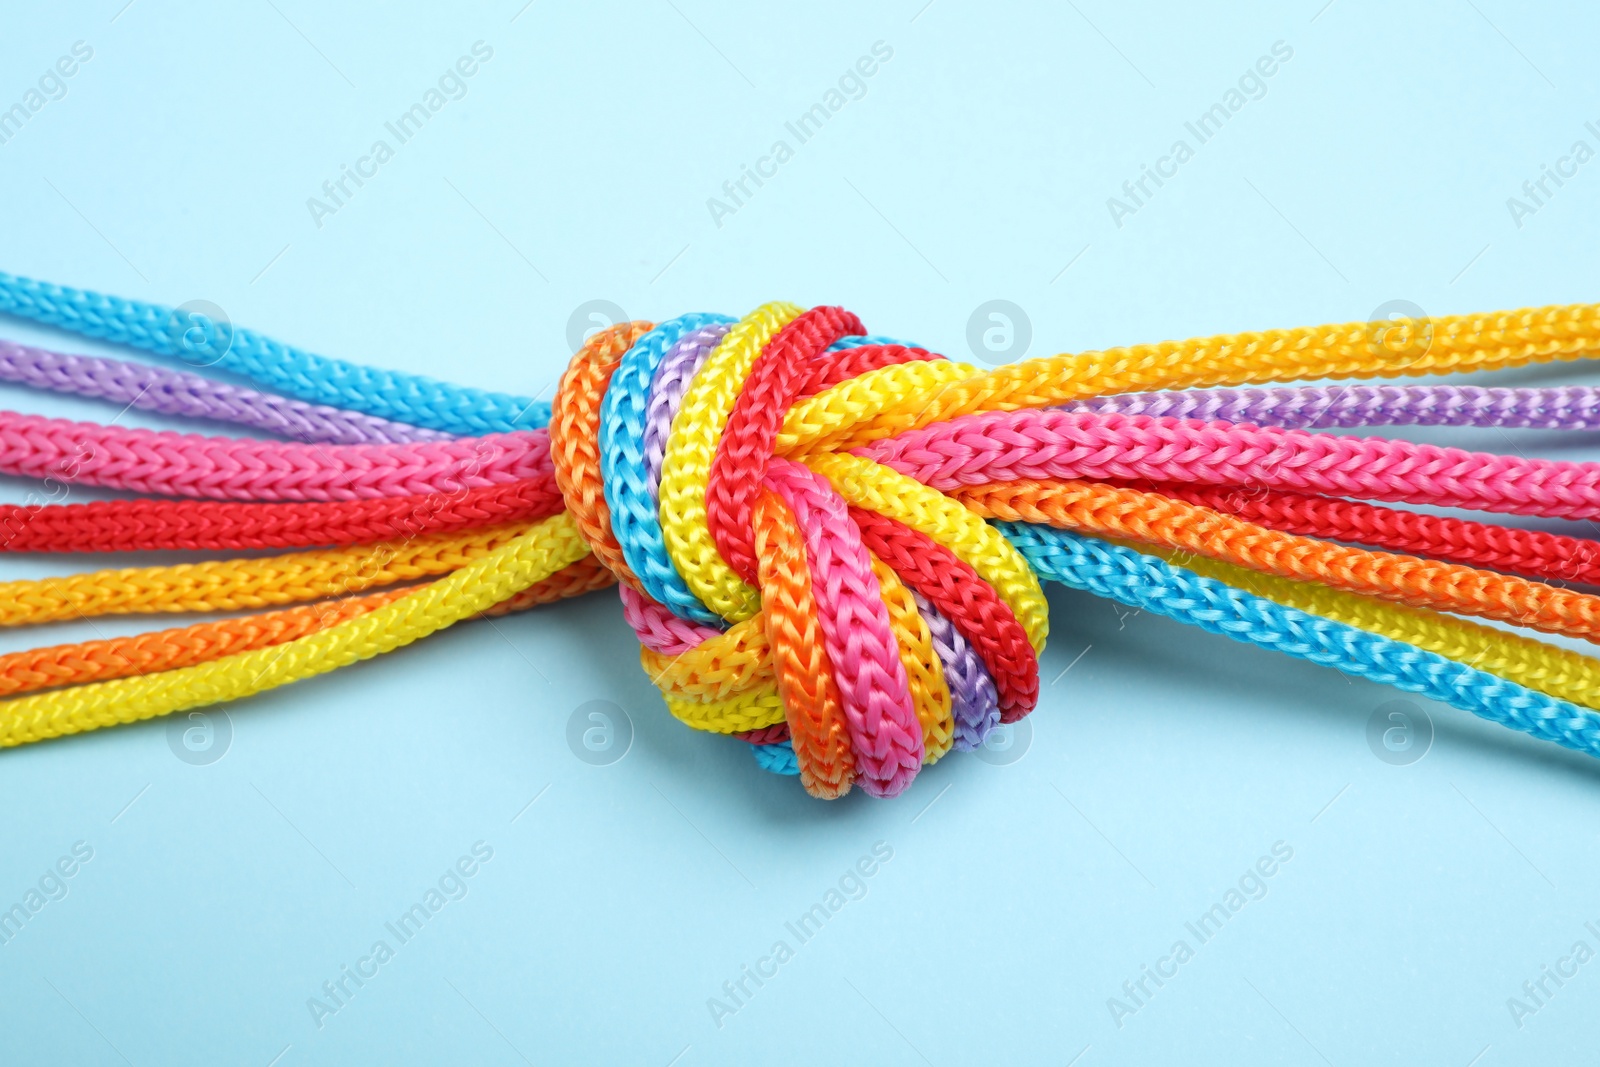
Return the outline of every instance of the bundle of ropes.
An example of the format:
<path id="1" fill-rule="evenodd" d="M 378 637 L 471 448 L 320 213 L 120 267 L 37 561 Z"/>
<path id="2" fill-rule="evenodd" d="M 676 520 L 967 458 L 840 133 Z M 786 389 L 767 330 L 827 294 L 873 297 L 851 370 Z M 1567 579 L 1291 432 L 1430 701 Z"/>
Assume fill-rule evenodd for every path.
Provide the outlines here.
<path id="1" fill-rule="evenodd" d="M 260 391 L 172 368 L 0 343 L 0 379 L 165 414 L 237 424 L 282 440 L 203 436 L 0 413 L 0 473 L 137 493 L 114 501 L 18 504 L 0 508 L 0 551 L 41 552 L 278 549 L 280 553 L 0 583 L 0 624 L 12 626 L 117 613 L 256 613 L 132 636 L 0 654 L 0 745 L 14 745 L 229 701 L 387 652 L 465 619 L 526 608 L 616 584 L 646 670 L 672 714 L 694 728 L 738 737 L 766 769 L 796 775 L 813 796 L 898 795 L 924 766 L 1034 709 L 1048 621 L 1041 581 L 1052 581 L 1434 699 L 1579 751 L 1600 755 L 1600 662 L 1516 631 L 1600 637 L 1600 597 L 1567 586 L 1600 584 L 1600 547 L 1590 540 L 1411 510 L 1418 506 L 1579 520 L 1600 518 L 1600 464 L 1545 461 L 1314 430 L 1405 425 L 1600 428 L 1600 391 L 1434 385 L 1237 388 L 1299 381 L 1436 375 L 1585 357 L 1600 351 L 1600 305 L 1250 333 L 1042 358 L 987 371 L 878 337 L 844 309 L 769 303 L 740 320 L 709 314 L 617 325 L 592 335 L 561 378 L 553 405 L 317 356 L 205 316 L 0 274 L 0 312 L 254 381 Z"/>

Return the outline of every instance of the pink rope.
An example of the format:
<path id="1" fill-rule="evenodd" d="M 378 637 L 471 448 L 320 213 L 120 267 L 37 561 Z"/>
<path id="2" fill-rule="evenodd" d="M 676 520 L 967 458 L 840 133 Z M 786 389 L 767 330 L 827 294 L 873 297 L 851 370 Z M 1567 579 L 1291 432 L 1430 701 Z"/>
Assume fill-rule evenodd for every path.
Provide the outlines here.
<path id="1" fill-rule="evenodd" d="M 624 618 L 637 635 L 642 645 L 663 655 L 676 656 L 692 650 L 720 633 L 716 628 L 681 618 L 662 605 L 624 583 L 618 583 L 622 603 Z"/>
<path id="2" fill-rule="evenodd" d="M 1213 484 L 1249 484 L 1323 494 L 1569 519 L 1600 518 L 1600 464 L 1530 459 L 1370 437 L 1349 437 L 1174 418 L 1039 410 L 975 414 L 872 443 L 859 452 L 941 491 L 993 481 L 1036 479 L 1143 480 Z"/>
<path id="3" fill-rule="evenodd" d="M 336 445 L 247 440 L 125 428 L 0 412 L 0 473 L 160 495 L 242 500 L 344 500 L 450 492 L 526 479 L 554 479 L 547 430 L 488 435 L 484 437 L 378 445 Z"/>
<path id="4" fill-rule="evenodd" d="M 874 796 L 895 796 L 909 785 L 921 764 L 924 751 L 922 734 L 885 604 L 867 552 L 841 498 L 814 472 L 790 461 L 773 460 L 764 479 L 786 502 L 804 535 L 823 642 L 832 665 L 857 766 L 857 784 Z"/>

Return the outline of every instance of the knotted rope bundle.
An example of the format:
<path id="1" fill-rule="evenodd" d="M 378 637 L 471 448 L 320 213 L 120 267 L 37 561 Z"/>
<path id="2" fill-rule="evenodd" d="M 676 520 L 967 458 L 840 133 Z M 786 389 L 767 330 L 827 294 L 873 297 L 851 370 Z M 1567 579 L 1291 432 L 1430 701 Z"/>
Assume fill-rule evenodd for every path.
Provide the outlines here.
<path id="1" fill-rule="evenodd" d="M 775 454 L 788 417 L 804 420 L 804 402 L 835 386 L 877 378 L 880 391 L 898 387 L 891 373 L 926 378 L 941 357 L 899 344 L 843 344 L 866 333 L 858 319 L 841 309 L 772 304 L 735 323 L 690 315 L 641 334 L 639 325 L 617 328 L 579 354 L 559 386 L 551 432 L 557 477 L 569 510 L 592 551 L 622 582 L 624 607 L 645 648 L 643 662 L 676 716 L 696 728 L 790 742 L 803 783 L 817 796 L 838 796 L 856 782 L 873 795 L 893 795 L 952 747 L 974 748 L 998 721 L 1013 721 L 1033 710 L 1038 694 L 1037 652 L 1043 648 L 1048 614 L 1037 578 L 1016 549 L 970 510 L 867 457 L 791 444 L 791 458 Z"/>
<path id="2" fill-rule="evenodd" d="M 0 625 L 123 612 L 277 608 L 247 618 L 1 657 L 0 702 L 0 744 L 14 744 L 229 700 L 378 654 L 476 614 L 514 610 L 617 582 L 647 670 L 674 715 L 695 728 L 741 737 L 767 769 L 795 773 L 814 796 L 901 793 L 921 767 L 1034 709 L 1048 621 L 1040 580 L 1053 580 L 1443 701 L 1570 747 L 1600 753 L 1600 674 L 1596 660 L 1464 617 L 1596 640 L 1600 599 L 1551 583 L 1600 581 L 1595 542 L 1371 503 L 1439 506 L 1580 520 L 1600 516 L 1600 467 L 1312 432 L 1313 427 L 1442 423 L 1579 429 L 1600 425 L 1600 395 L 1583 388 L 1532 390 L 1379 386 L 1193 390 L 1333 378 L 1399 377 L 1577 358 L 1600 350 L 1600 308 L 1588 305 L 1436 320 L 1276 331 L 1039 359 L 986 373 L 915 346 L 875 338 L 846 310 L 770 303 L 740 320 L 705 314 L 611 327 L 588 340 L 561 380 L 553 406 L 318 357 L 212 320 L 0 274 L 0 310 L 247 376 L 287 398 L 172 370 L 0 344 L 0 378 L 297 437 L 295 444 L 151 432 L 0 413 L 0 472 L 160 495 L 163 499 L 16 505 L 0 511 L 0 545 L 12 552 L 297 547 L 282 555 L 0 584 Z"/>

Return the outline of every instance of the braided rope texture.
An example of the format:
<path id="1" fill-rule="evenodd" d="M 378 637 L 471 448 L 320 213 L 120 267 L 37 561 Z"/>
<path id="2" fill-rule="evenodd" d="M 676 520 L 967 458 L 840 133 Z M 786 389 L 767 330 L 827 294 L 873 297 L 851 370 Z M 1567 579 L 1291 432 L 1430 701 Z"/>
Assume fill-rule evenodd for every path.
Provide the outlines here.
<path id="1" fill-rule="evenodd" d="M 1371 323 L 1275 331 L 1056 356 L 984 372 L 916 346 L 874 337 L 845 309 L 769 303 L 740 320 L 703 313 L 601 330 L 572 359 L 548 416 L 525 399 L 327 359 L 180 311 L 0 275 L 0 310 L 249 378 L 286 396 L 217 383 L 200 374 L 0 343 L 0 379 L 249 428 L 291 440 L 259 441 L 133 430 L 0 412 L 0 472 L 166 497 L 0 510 L 0 547 L 33 552 L 175 549 L 298 549 L 266 558 L 115 570 L 0 585 L 0 626 L 99 614 L 271 609 L 242 618 L 0 657 L 0 746 L 226 701 L 365 659 L 481 613 L 514 610 L 614 583 L 669 712 L 694 728 L 739 736 L 765 770 L 794 775 L 815 797 L 894 796 L 951 749 L 969 751 L 1035 708 L 1048 621 L 1040 580 L 1054 580 L 1242 640 L 1416 692 L 1574 749 L 1600 754 L 1600 663 L 1461 616 L 1590 640 L 1600 637 L 1600 598 L 1563 585 L 1600 579 L 1593 541 L 1384 505 L 1448 507 L 1573 520 L 1600 517 L 1600 467 L 1314 432 L 1315 428 L 1442 423 L 1569 430 L 1595 425 L 1597 392 L 1440 386 L 1236 387 L 1323 378 L 1392 378 L 1580 358 L 1600 351 L 1600 309 L 1586 304 L 1401 324 L 1375 345 Z"/>
<path id="2" fill-rule="evenodd" d="M 1295 389 L 1207 390 L 1102 397 L 1065 405 L 1066 410 L 1161 416 L 1303 428 L 1397 425 L 1438 425 L 1572 430 L 1600 428 L 1600 389 L 1577 386 L 1546 388 L 1489 388 L 1444 385 L 1415 387 L 1369 386 L 1310 387 Z"/>
<path id="3" fill-rule="evenodd" d="M 0 412 L 0 474 L 162 495 L 241 500 L 347 500 L 455 490 L 537 477 L 551 469 L 545 430 L 403 444 L 327 445 L 237 439 L 125 428 Z"/>
<path id="4" fill-rule="evenodd" d="M 530 398 L 466 388 L 424 377 L 374 368 L 313 354 L 250 331 L 214 322 L 193 312 L 53 285 L 0 272 L 0 312 L 77 333 L 246 377 L 287 396 L 454 434 L 487 434 L 539 428 L 549 421 L 549 405 Z"/>
<path id="5" fill-rule="evenodd" d="M 357 544 L 422 534 L 464 531 L 487 525 L 547 518 L 563 508 L 551 471 L 546 476 L 454 491 L 324 502 L 237 503 L 202 500 L 126 500 L 59 505 L 0 505 L 0 552 L 112 552 L 117 551 L 255 549 Z"/>
<path id="6" fill-rule="evenodd" d="M 229 423 L 301 441 L 346 444 L 382 444 L 441 439 L 444 433 L 337 408 L 274 395 L 209 379 L 199 375 L 123 360 L 61 354 L 0 340 L 0 380 L 55 392 L 109 401 L 118 405 L 169 415 Z"/>

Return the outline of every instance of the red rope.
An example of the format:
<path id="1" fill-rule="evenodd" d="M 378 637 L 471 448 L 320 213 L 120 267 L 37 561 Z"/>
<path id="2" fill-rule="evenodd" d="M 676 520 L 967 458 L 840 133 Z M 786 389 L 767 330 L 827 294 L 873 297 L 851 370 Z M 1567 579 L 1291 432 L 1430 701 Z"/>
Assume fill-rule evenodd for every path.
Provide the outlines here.
<path id="1" fill-rule="evenodd" d="M 999 595 L 969 564 L 939 542 L 895 520 L 874 512 L 851 507 L 848 512 L 861 531 L 862 543 L 898 573 L 904 583 L 928 600 L 966 638 L 987 668 L 995 684 L 1003 722 L 1014 722 L 1029 713 L 1038 701 L 1039 686 L 1037 659 L 1020 622 Z"/>
<path id="2" fill-rule="evenodd" d="M 45 506 L 7 505 L 0 508 L 0 552 L 99 552 L 171 549 L 252 549 L 354 544 L 461 530 L 514 521 L 535 521 L 558 513 L 564 505 L 552 476 L 447 492 L 326 502 L 241 503 L 192 500 L 133 500 Z"/>
<path id="3" fill-rule="evenodd" d="M 1231 486 L 1160 483 L 1140 483 L 1141 487 L 1243 519 L 1274 530 L 1340 541 L 1493 570 L 1539 580 L 1600 584 L 1600 543 L 1591 540 L 1386 507 L 1311 494 Z"/>

